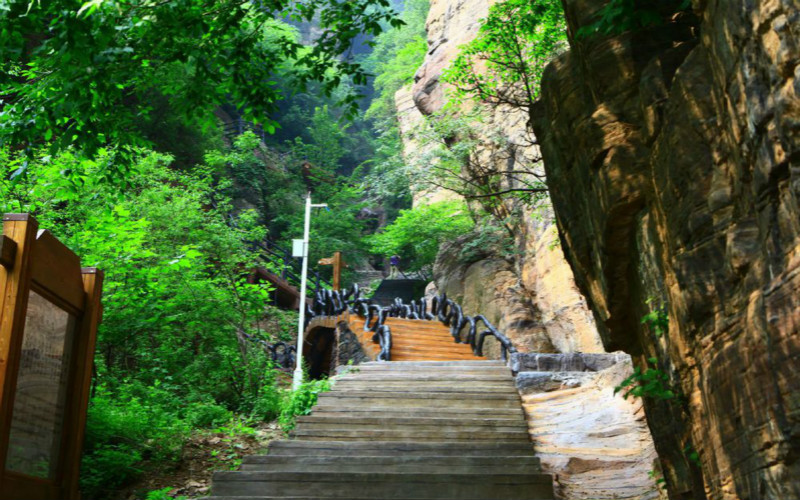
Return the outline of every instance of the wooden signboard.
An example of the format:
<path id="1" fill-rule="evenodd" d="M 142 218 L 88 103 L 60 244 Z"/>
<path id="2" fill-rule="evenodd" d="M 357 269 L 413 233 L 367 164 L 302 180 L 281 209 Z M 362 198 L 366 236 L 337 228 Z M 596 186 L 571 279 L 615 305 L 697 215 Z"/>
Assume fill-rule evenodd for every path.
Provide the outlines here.
<path id="1" fill-rule="evenodd" d="M 333 265 L 333 283 L 332 281 L 333 290 L 337 291 L 340 290 L 341 274 L 342 268 L 344 265 L 341 252 L 337 251 L 332 257 L 320 259 L 318 262 L 318 265 Z"/>
<path id="2" fill-rule="evenodd" d="M 40 231 L 34 218 L 26 214 L 6 214 L 3 218 L 3 232 L 0 250 L 0 381 L 0 500 L 79 499 L 78 478 L 97 328 L 101 315 L 100 299 L 103 273 L 93 268 L 81 268 L 79 258 L 47 231 Z"/>

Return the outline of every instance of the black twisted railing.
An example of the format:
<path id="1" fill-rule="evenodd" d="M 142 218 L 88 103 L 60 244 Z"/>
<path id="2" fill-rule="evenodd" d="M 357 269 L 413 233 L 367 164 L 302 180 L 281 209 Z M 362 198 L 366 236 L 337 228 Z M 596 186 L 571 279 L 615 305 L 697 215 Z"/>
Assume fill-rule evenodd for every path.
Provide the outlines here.
<path id="1" fill-rule="evenodd" d="M 432 299 L 429 311 L 425 297 L 405 305 L 399 298 L 391 306 L 382 306 L 372 303 L 370 299 L 362 298 L 357 284 L 344 293 L 327 289 L 317 290 L 313 307 L 307 305 L 306 326 L 313 316 L 335 316 L 348 311 L 365 318 L 364 330 L 373 332 L 372 340 L 379 343 L 381 349 L 377 360 L 389 361 L 391 357 L 391 328 L 384 323 L 388 317 L 423 320 L 438 320 L 449 327 L 455 343 L 469 344 L 475 356 L 483 356 L 483 348 L 486 337 L 494 337 L 501 345 L 501 358 L 507 362 L 509 354 L 518 352 L 509 338 L 498 331 L 484 315 L 471 316 L 465 315 L 460 305 L 449 299 L 443 294 Z M 465 336 L 463 332 L 466 326 L 470 326 Z"/>
<path id="2" fill-rule="evenodd" d="M 289 369 L 295 367 L 296 357 L 296 346 L 283 341 L 279 341 L 274 343 L 270 343 L 264 340 L 239 330 L 239 335 L 245 340 L 262 348 L 269 353 L 270 358 L 274 365 L 285 369 Z"/>

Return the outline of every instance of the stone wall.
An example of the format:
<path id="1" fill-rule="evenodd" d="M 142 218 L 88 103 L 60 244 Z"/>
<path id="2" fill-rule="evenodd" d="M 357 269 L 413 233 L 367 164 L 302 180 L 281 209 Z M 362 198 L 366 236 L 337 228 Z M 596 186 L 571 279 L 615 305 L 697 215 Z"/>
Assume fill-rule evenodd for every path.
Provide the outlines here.
<path id="1" fill-rule="evenodd" d="M 580 289 L 588 300 L 607 349 L 625 349 L 644 368 L 648 357 L 656 357 L 658 368 L 669 375 L 679 396 L 667 401 L 646 400 L 646 410 L 672 498 L 751 499 L 800 499 L 800 271 L 800 99 L 798 35 L 800 31 L 800 4 L 791 0 L 693 0 L 694 14 L 677 15 L 671 23 L 634 33 L 571 42 L 571 51 L 552 63 L 545 74 L 542 101 L 535 120 L 564 250 Z M 564 0 L 571 34 L 577 32 L 604 3 L 600 0 Z M 659 337 L 639 320 L 653 305 L 663 303 L 669 315 L 669 333 Z M 691 457 L 696 450 L 700 465 Z"/>

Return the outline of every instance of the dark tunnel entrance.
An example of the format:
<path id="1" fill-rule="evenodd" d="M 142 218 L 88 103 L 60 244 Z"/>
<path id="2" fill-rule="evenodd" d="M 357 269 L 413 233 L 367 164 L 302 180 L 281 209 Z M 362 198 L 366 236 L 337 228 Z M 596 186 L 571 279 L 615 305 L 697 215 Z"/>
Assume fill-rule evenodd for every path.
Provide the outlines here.
<path id="1" fill-rule="evenodd" d="M 336 336 L 334 328 L 318 327 L 307 332 L 303 347 L 303 357 L 308 370 L 309 379 L 318 380 L 329 375 L 332 368 L 333 350 Z"/>

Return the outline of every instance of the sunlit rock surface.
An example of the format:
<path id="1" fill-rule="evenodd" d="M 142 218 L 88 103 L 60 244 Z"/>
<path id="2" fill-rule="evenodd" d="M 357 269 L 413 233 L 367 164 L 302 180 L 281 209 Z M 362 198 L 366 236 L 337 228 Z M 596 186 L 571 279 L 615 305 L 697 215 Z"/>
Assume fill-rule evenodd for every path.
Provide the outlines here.
<path id="1" fill-rule="evenodd" d="M 558 498 L 568 500 L 604 500 L 608 499 L 653 500 L 666 497 L 665 492 L 655 482 L 659 476 L 656 451 L 649 432 L 640 398 L 624 400 L 621 394 L 614 395 L 614 389 L 633 371 L 630 357 L 623 353 L 586 355 L 572 354 L 519 355 L 513 360 L 512 367 L 518 371 L 517 381 L 535 449 L 545 471 L 553 475 Z"/>
<path id="2" fill-rule="evenodd" d="M 640 33 L 572 42 L 572 50 L 553 63 L 546 72 L 535 130 L 540 140 L 564 249 L 580 289 L 588 299 L 607 349 L 621 349 L 633 354 L 637 365 L 644 367 L 646 357 L 657 357 L 659 369 L 670 375 L 679 396 L 667 402 L 647 402 L 648 419 L 673 498 L 750 499 L 800 499 L 800 236 L 800 82 L 798 35 L 800 31 L 800 4 L 789 0 L 694 0 L 695 15 L 678 15 L 675 24 L 655 27 Z M 566 0 L 570 33 L 575 33 L 605 2 L 598 0 Z M 669 316 L 669 333 L 659 337 L 639 320 L 654 304 L 663 304 Z"/>

